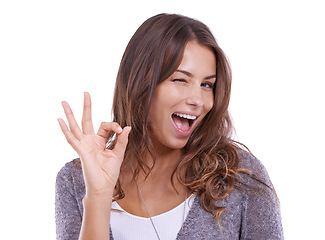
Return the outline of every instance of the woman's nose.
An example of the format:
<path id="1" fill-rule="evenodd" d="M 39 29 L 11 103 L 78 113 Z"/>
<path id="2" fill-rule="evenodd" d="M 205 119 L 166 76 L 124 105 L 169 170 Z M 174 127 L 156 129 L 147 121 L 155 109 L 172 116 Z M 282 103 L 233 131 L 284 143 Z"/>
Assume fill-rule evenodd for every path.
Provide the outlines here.
<path id="1" fill-rule="evenodd" d="M 192 86 L 189 90 L 186 102 L 187 104 L 192 105 L 198 107 L 202 107 L 204 103 L 202 95 L 202 91 L 201 87 L 196 86 Z"/>

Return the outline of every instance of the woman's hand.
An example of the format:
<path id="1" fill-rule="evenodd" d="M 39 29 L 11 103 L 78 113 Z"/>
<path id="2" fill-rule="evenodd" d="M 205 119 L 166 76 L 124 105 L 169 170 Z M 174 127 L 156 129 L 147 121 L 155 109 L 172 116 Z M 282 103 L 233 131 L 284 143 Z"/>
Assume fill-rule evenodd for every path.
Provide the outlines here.
<path id="1" fill-rule="evenodd" d="M 81 160 L 87 196 L 101 196 L 112 197 L 113 191 L 118 178 L 126 147 L 128 140 L 128 135 L 131 129 L 130 127 L 125 127 L 123 130 L 116 122 L 103 122 L 100 127 L 96 135 L 94 131 L 91 115 L 91 101 L 89 93 L 84 93 L 84 105 L 82 121 L 82 131 L 79 127 L 67 102 L 62 102 L 62 105 L 69 124 L 69 129 L 63 119 L 58 119 L 59 124 L 68 142 L 78 154 Z M 112 150 L 106 149 L 106 141 L 109 131 L 114 131 L 118 136 L 117 142 L 115 148 Z"/>

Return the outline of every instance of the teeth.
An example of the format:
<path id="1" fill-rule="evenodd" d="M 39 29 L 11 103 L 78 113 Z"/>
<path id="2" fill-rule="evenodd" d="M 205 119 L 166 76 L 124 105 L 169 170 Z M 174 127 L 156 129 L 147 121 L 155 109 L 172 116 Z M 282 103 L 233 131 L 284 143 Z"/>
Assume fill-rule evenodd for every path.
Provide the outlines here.
<path id="1" fill-rule="evenodd" d="M 193 116 L 185 114 L 176 113 L 174 114 L 180 117 L 192 120 L 194 120 L 198 117 L 194 116 Z"/>

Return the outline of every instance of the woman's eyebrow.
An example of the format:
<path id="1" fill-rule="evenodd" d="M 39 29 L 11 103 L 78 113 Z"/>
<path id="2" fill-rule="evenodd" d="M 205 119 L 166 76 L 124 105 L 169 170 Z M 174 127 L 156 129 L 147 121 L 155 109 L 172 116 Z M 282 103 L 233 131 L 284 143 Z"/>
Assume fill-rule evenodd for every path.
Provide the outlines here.
<path id="1" fill-rule="evenodd" d="M 178 69 L 174 72 L 179 72 L 184 74 L 188 76 L 189 77 L 193 77 L 193 74 L 187 71 L 179 69 Z"/>
<path id="2" fill-rule="evenodd" d="M 204 79 L 206 80 L 216 78 L 216 77 L 215 73 L 214 75 L 209 76 Z"/>
<path id="3" fill-rule="evenodd" d="M 179 72 L 184 74 L 188 76 L 189 77 L 193 77 L 193 74 L 187 71 L 179 69 L 178 69 L 174 72 Z M 204 78 L 206 80 L 216 78 L 216 77 L 215 73 L 214 75 L 211 75 Z"/>

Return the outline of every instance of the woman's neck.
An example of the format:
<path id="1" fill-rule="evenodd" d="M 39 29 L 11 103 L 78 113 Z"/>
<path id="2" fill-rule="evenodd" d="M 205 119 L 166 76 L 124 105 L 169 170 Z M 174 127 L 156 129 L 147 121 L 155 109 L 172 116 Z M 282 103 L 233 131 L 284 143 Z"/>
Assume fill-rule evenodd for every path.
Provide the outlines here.
<path id="1" fill-rule="evenodd" d="M 156 171 L 163 171 L 171 168 L 174 170 L 177 166 L 182 156 L 182 153 L 180 149 L 174 150 L 176 149 L 169 149 L 167 148 L 162 151 L 155 151 L 155 165 Z M 145 161 L 150 167 L 150 163 L 152 165 L 153 162 L 152 157 L 150 154 L 147 154 Z"/>
<path id="2" fill-rule="evenodd" d="M 159 185 L 164 188 L 170 188 L 171 186 L 171 178 L 181 159 L 182 153 L 181 149 L 169 149 L 158 149 L 161 151 L 155 151 L 155 162 L 149 152 L 142 158 L 142 162 L 151 169 L 150 173 L 149 170 L 146 173 L 140 170 L 140 171 L 137 177 L 137 182 L 140 184 Z M 137 167 L 137 161 L 133 159 L 129 159 L 130 163 L 126 164 L 121 172 L 120 179 L 124 184 L 132 182 L 133 174 L 132 166 L 135 170 Z M 174 182 L 177 183 L 176 175 L 174 175 Z M 162 185 L 166 185 L 165 187 Z"/>
<path id="3" fill-rule="evenodd" d="M 124 198 L 118 201 L 121 207 L 128 212 L 138 216 L 147 217 L 147 213 L 143 205 L 140 195 L 140 188 L 141 190 L 141 194 L 145 200 L 146 206 L 152 216 L 160 214 L 170 210 L 177 206 L 184 201 L 185 196 L 191 193 L 187 191 L 186 187 L 181 184 L 173 174 L 182 156 L 181 151 L 164 151 L 164 152 L 156 154 L 156 159 L 154 167 L 149 152 L 143 160 L 148 166 L 153 168 L 152 169 L 147 177 L 143 171 L 140 171 L 135 181 L 133 181 L 133 173 L 130 162 L 129 166 L 120 176 L 120 180 L 121 186 L 125 194 Z M 131 160 L 134 167 L 136 167 L 136 162 Z M 172 185 L 171 178 L 173 175 L 173 183 Z"/>

